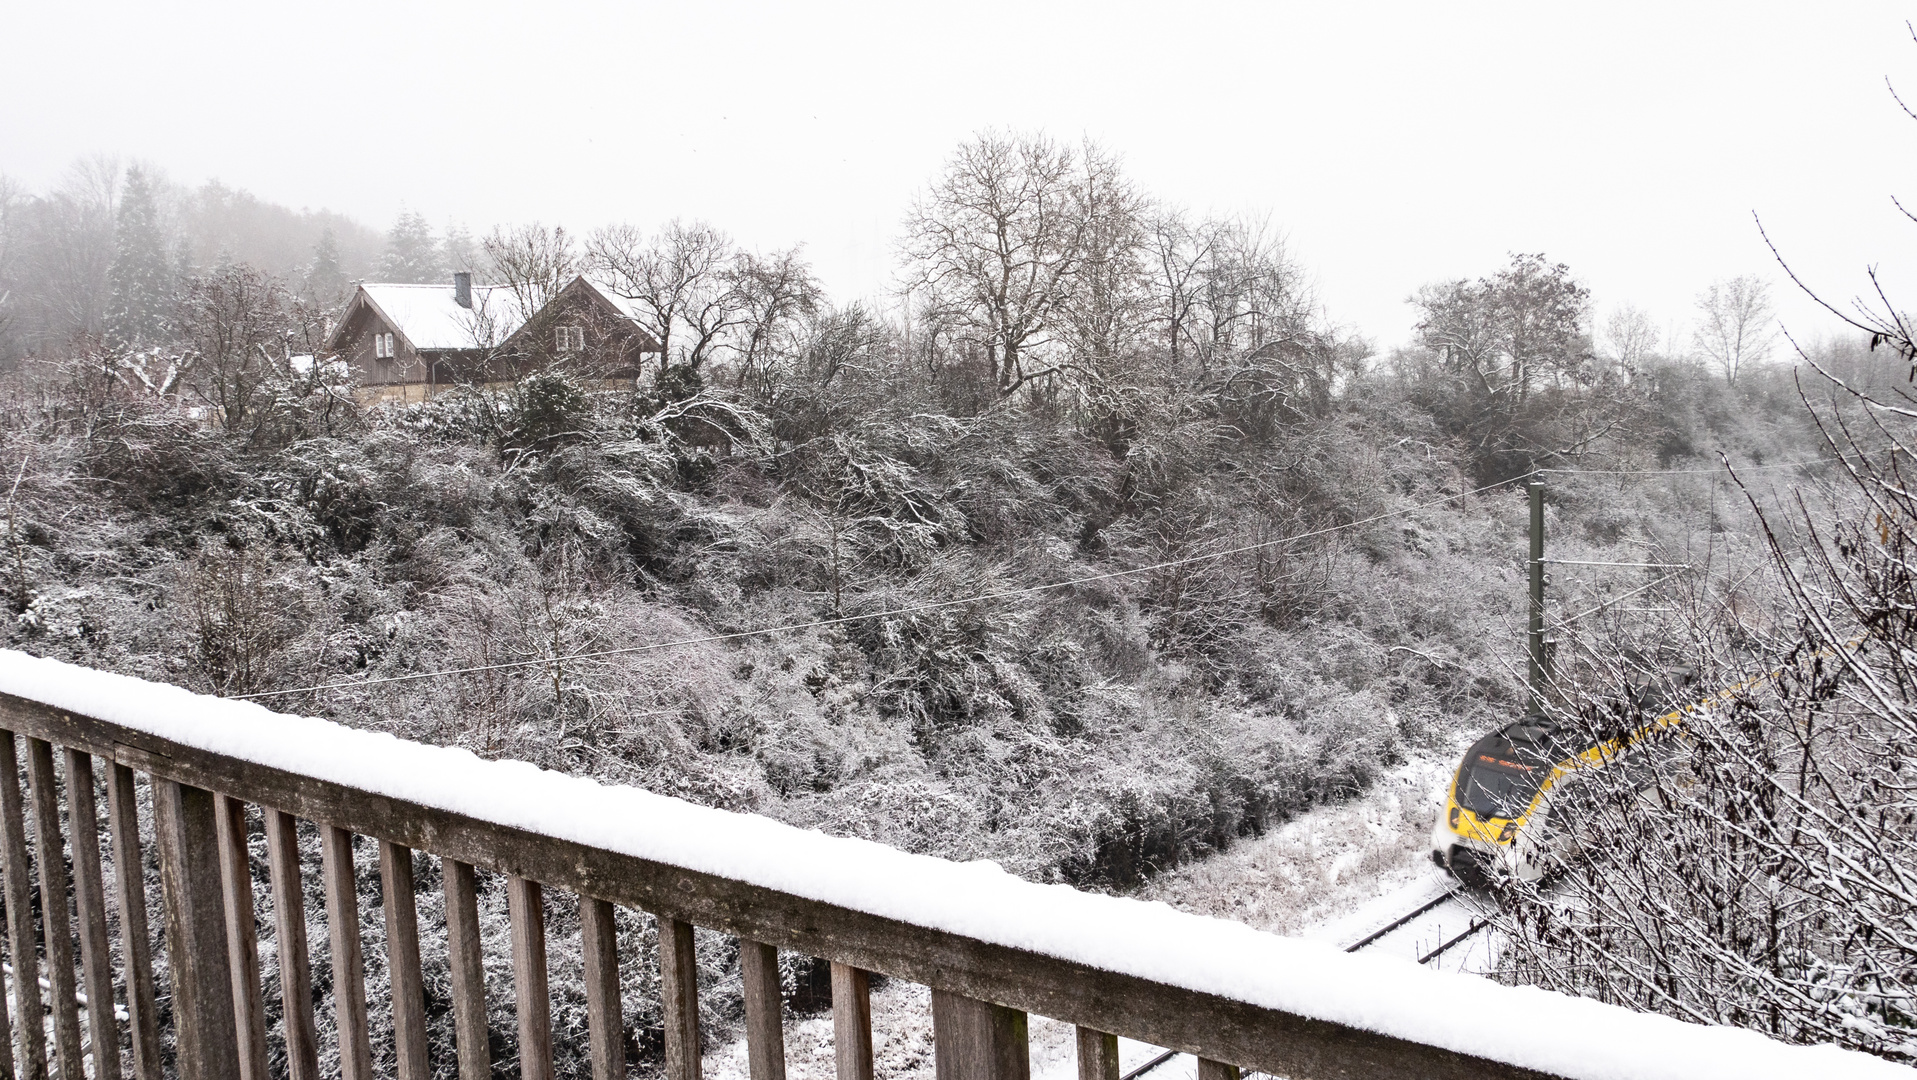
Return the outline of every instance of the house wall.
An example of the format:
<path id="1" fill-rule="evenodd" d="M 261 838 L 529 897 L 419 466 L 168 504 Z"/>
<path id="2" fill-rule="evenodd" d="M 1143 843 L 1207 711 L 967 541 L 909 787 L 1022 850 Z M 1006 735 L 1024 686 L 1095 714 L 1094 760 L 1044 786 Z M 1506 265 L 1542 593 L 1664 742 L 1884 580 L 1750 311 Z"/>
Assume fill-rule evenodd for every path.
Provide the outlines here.
<path id="1" fill-rule="evenodd" d="M 373 309 L 361 303 L 348 318 L 346 336 L 340 354 L 363 386 L 425 382 L 427 373 L 418 353 L 396 332 L 394 339 L 397 356 L 390 359 L 376 358 L 375 353 L 374 334 L 395 331 Z"/>
<path id="2" fill-rule="evenodd" d="M 468 388 L 497 393 L 511 391 L 516 384 L 510 380 L 476 383 L 396 383 L 377 385 L 362 385 L 354 395 L 360 405 L 424 403 L 444 394 Z M 587 388 L 609 391 L 633 390 L 633 381 L 629 379 L 593 379 L 586 382 Z"/>
<path id="3" fill-rule="evenodd" d="M 606 310 L 603 303 L 582 289 L 568 289 L 532 317 L 507 343 L 521 372 L 528 372 L 556 363 L 563 363 L 593 378 L 630 383 L 644 372 L 650 342 L 623 318 Z M 555 330 L 563 326 L 584 328 L 586 346 L 582 352 L 559 353 Z"/>
<path id="4" fill-rule="evenodd" d="M 420 402 L 462 385 L 496 389 L 509 387 L 519 378 L 557 363 L 587 384 L 609 389 L 630 389 L 649 371 L 648 364 L 656 349 L 651 340 L 589 290 L 571 288 L 539 312 L 498 350 L 445 350 L 422 353 L 414 349 L 371 305 L 356 301 L 338 340 L 340 357 L 346 361 L 361 388 L 358 396 L 365 405 L 380 402 Z M 571 325 L 585 329 L 585 349 L 579 352 L 559 353 L 554 329 Z M 397 357 L 375 357 L 375 334 L 394 333 Z"/>

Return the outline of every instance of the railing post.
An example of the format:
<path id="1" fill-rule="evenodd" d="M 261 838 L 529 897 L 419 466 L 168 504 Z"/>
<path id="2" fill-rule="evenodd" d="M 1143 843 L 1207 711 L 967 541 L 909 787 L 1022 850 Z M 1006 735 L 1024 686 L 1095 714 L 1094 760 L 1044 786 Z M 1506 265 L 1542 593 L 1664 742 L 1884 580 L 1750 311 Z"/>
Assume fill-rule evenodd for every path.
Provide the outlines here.
<path id="1" fill-rule="evenodd" d="M 512 942 L 518 1024 L 521 1080 L 553 1080 L 554 1072 L 545 926 L 542 887 L 538 882 L 516 876 L 508 876 L 508 903 Z"/>
<path id="2" fill-rule="evenodd" d="M 702 1069 L 699 1025 L 696 953 L 693 925 L 663 916 L 657 916 L 658 950 L 664 1011 L 664 1036 L 667 1080 L 700 1080 Z"/>
<path id="3" fill-rule="evenodd" d="M 26 845 L 24 804 L 18 777 L 19 771 L 15 735 L 10 731 L 0 731 L 0 867 L 3 871 L 11 960 L 13 965 L 14 1031 L 18 1046 L 18 1074 L 21 1080 L 47 1080 L 47 1062 L 43 1022 L 44 1006 L 40 991 L 37 936 L 34 924 L 30 859 Z"/>
<path id="4" fill-rule="evenodd" d="M 13 1029 L 4 992 L 0 992 L 0 1080 L 18 1080 L 13 1049 L 14 1045 Z"/>
<path id="5" fill-rule="evenodd" d="M 594 1080 L 623 1080 L 625 1070 L 623 1014 L 620 991 L 619 964 L 613 906 L 609 902 L 582 894 L 579 898 L 589 1029 L 589 1052 Z"/>
<path id="6" fill-rule="evenodd" d="M 246 804 L 228 795 L 215 796 L 215 814 L 219 840 L 229 968 L 235 1011 L 233 1019 L 238 1038 L 242 1078 L 246 1080 L 269 1080 L 263 995 L 260 971 Z"/>
<path id="7" fill-rule="evenodd" d="M 177 1044 L 179 1074 L 183 1080 L 239 1080 L 240 1068 L 230 982 L 214 796 L 208 791 L 155 777 L 153 785 Z"/>
<path id="8" fill-rule="evenodd" d="M 58 792 L 51 744 L 38 738 L 26 739 L 28 771 L 36 838 L 35 854 L 40 886 L 42 927 L 59 1074 L 67 1080 L 86 1080 L 76 999 L 75 954 L 68 903 L 69 886 L 63 838 L 60 829 Z"/>
<path id="9" fill-rule="evenodd" d="M 389 973 L 391 980 L 396 1049 L 399 1080 L 429 1080 L 424 988 L 420 957 L 412 848 L 381 840 L 380 853 Z"/>
<path id="10" fill-rule="evenodd" d="M 739 944 L 749 1066 L 749 1080 L 785 1080 L 785 1047 L 783 1037 L 783 993 L 778 968 L 778 950 L 772 945 L 741 939 Z"/>
<path id="11" fill-rule="evenodd" d="M 441 862 L 448 936 L 449 963 L 452 985 L 455 1037 L 460 1080 L 489 1080 L 492 1074 L 485 999 L 485 985 L 477 908 L 476 876 L 473 865 L 446 858 Z"/>
<path id="12" fill-rule="evenodd" d="M 319 1080 L 317 1029 L 313 1006 L 309 944 L 296 821 L 290 814 L 269 807 L 263 809 L 271 881 L 274 899 L 275 945 L 279 963 L 283 1034 L 286 1050 L 288 1080 Z"/>
<path id="13" fill-rule="evenodd" d="M 1030 1080 L 1027 1016 L 1021 1011 L 936 989 L 932 990 L 936 1080 Z"/>
<path id="14" fill-rule="evenodd" d="M 1112 1034 L 1081 1026 L 1076 1028 L 1078 1075 L 1079 1080 L 1118 1080 L 1121 1074 L 1118 1052 L 1117 1037 Z"/>
<path id="15" fill-rule="evenodd" d="M 373 1080 L 362 948 L 360 938 L 353 834 L 336 826 L 322 824 L 323 873 L 333 971 L 333 995 L 343 1080 Z"/>
<path id="16" fill-rule="evenodd" d="M 135 1080 L 162 1080 L 162 1064 L 146 896 L 146 882 L 133 769 L 115 762 L 111 765 L 108 787 L 109 820 L 112 833 L 114 876 L 120 920 L 120 933 L 133 1054 Z"/>
<path id="17" fill-rule="evenodd" d="M 868 972 L 850 965 L 834 962 L 830 964 L 837 1080 L 873 1080 L 874 1070 Z"/>
<path id="18" fill-rule="evenodd" d="M 76 908 L 79 916 L 83 974 L 88 1001 L 89 1044 L 96 1078 L 118 1078 L 120 1074 L 118 1028 L 112 1003 L 114 995 L 98 825 L 98 804 L 92 756 L 69 747 L 65 752 L 68 804 Z"/>

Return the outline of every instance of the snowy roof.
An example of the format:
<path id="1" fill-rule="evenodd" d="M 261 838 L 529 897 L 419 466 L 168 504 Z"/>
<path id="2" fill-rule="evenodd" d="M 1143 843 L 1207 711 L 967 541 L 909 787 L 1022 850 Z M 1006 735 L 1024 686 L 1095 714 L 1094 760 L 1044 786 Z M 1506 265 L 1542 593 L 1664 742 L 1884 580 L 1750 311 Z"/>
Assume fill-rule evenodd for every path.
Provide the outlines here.
<path id="1" fill-rule="evenodd" d="M 723 811 L 636 789 L 554 773 L 524 762 L 483 760 L 465 749 L 433 746 L 118 675 L 0 649 L 0 692 L 222 754 L 507 826 L 723 877 L 872 914 L 1328 1022 L 1341 1024 L 1579 1080 L 1762 1080 L 1906 1078 L 1917 1074 L 1891 1061 L 1829 1046 L 1790 1046 L 1745 1029 L 1692 1024 L 1535 988 L 1500 985 L 1478 976 L 1429 970 L 1407 959 L 1368 953 L 1346 954 L 1333 945 L 1261 932 L 1239 923 L 1178 912 L 1166 905 L 1023 881 L 988 863 L 960 863 L 794 827 L 761 816 Z"/>
<path id="2" fill-rule="evenodd" d="M 358 296 L 364 297 L 418 351 L 485 348 L 500 344 L 526 321 L 528 314 L 510 287 L 473 285 L 471 309 L 458 305 L 452 285 L 426 285 L 383 283 L 361 284 Z"/>
<path id="3" fill-rule="evenodd" d="M 628 320 L 643 329 L 647 324 L 644 320 L 644 310 L 638 303 L 615 292 L 610 284 L 586 275 L 581 275 L 578 280 L 602 298 Z"/>

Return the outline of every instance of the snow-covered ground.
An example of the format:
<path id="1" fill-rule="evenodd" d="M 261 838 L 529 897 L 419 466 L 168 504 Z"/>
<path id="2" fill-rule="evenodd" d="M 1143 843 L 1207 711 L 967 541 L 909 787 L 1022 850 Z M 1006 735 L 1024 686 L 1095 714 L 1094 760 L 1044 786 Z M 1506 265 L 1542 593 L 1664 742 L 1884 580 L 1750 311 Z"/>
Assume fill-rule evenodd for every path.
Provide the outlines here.
<path id="1" fill-rule="evenodd" d="M 1192 913 L 1233 919 L 1261 929 L 1345 945 L 1360 939 L 1421 902 L 1449 890 L 1452 880 L 1428 860 L 1428 835 L 1454 764 L 1422 761 L 1401 766 L 1352 802 L 1313 809 L 1262 837 L 1246 841 L 1210 859 L 1169 872 L 1151 883 L 1141 895 Z M 880 1080 L 928 1080 L 933 1068 L 929 991 L 917 985 L 889 981 L 872 993 L 875 1071 Z M 786 1030 L 789 1080 L 836 1080 L 830 1014 L 792 1022 Z M 1465 928 L 1474 912 L 1467 901 L 1453 900 L 1380 940 L 1378 950 L 1415 959 Z M 1076 1036 L 1071 1025 L 1035 1015 L 1028 1020 L 1033 1080 L 1075 1080 Z M 707 1073 L 715 1080 L 747 1080 L 747 1061 L 743 1039 L 707 1057 Z M 1489 960 L 1481 943 L 1473 940 L 1448 952 L 1434 965 L 1447 970 L 1482 971 Z M 1149 1080 L 1195 1080 L 1195 1061 L 1181 1054 L 1147 1073 Z M 1159 1047 L 1121 1038 L 1121 1071 L 1129 1071 L 1159 1055 Z"/>
<path id="2" fill-rule="evenodd" d="M 875 1077 L 879 1080 L 931 1080 L 934 1070 L 930 991 L 922 985 L 887 980 L 873 990 L 871 997 Z M 828 1013 L 788 1022 L 785 1030 L 787 1080 L 836 1080 L 832 1016 Z M 1029 1020 L 1030 1059 L 1032 1080 L 1076 1080 L 1076 1031 L 1071 1024 L 1033 1015 Z M 748 1080 L 749 1068 L 744 1037 L 706 1055 L 702 1068 L 708 1080 Z M 1120 1039 L 1120 1071 L 1129 1071 L 1160 1054 L 1160 1048 L 1128 1039 Z M 1195 1080 L 1193 1059 L 1183 1055 L 1149 1072 L 1149 1080 Z"/>
<path id="3" fill-rule="evenodd" d="M 1396 768 L 1355 800 L 1308 811 L 1262 837 L 1246 840 L 1211 858 L 1166 873 L 1144 888 L 1140 898 L 1161 901 L 1186 912 L 1237 921 L 1270 932 L 1344 942 L 1347 928 L 1362 936 L 1366 918 L 1386 917 L 1408 905 L 1399 896 L 1403 889 L 1436 888 L 1445 876 L 1428 860 L 1428 837 L 1456 763 L 1418 760 Z"/>

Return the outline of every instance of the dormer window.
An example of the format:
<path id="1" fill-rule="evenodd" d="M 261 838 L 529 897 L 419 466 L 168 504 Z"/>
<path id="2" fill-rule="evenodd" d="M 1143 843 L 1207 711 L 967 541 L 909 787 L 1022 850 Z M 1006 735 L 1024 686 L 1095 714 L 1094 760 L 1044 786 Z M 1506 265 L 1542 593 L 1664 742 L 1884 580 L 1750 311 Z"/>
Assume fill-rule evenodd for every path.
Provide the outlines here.
<path id="1" fill-rule="evenodd" d="M 373 340 L 375 351 L 375 359 L 391 359 L 395 357 L 394 334 L 390 332 L 384 333 L 374 333 Z"/>
<path id="2" fill-rule="evenodd" d="M 555 348 L 559 353 L 579 352 L 585 350 L 585 331 L 583 327 L 571 326 L 561 326 L 555 328 Z"/>

